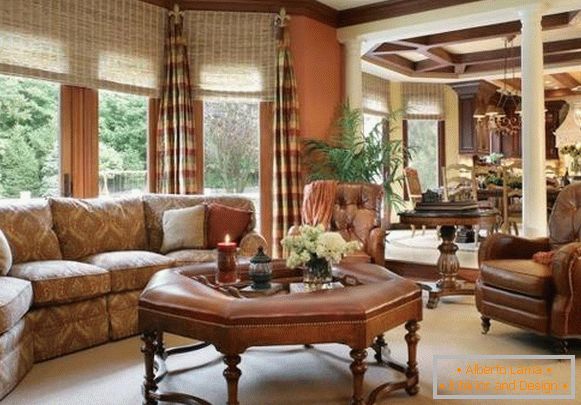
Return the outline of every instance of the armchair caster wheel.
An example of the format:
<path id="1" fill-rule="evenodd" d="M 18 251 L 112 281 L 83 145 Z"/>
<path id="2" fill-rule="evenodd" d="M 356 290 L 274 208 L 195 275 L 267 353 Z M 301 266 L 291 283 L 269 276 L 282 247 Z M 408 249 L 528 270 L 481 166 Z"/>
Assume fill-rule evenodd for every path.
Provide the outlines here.
<path id="1" fill-rule="evenodd" d="M 483 316 L 481 316 L 481 323 L 482 331 L 481 333 L 485 335 L 489 332 L 491 325 L 491 323 L 490 318 Z"/>
<path id="2" fill-rule="evenodd" d="M 557 349 L 559 353 L 565 355 L 569 354 L 569 344 L 567 340 L 565 339 L 560 339 L 558 340 L 557 341 Z"/>

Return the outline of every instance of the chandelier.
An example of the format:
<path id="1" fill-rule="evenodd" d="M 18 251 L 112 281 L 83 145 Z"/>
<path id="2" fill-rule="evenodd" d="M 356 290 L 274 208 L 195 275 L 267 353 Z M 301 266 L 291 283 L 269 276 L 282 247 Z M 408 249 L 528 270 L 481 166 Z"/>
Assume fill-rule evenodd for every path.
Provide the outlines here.
<path id="1" fill-rule="evenodd" d="M 505 37 L 504 44 L 503 83 L 503 88 L 498 91 L 500 95 L 496 104 L 487 106 L 486 110 L 477 107 L 474 116 L 480 124 L 485 117 L 490 135 L 495 134 L 502 136 L 509 136 L 518 135 L 521 130 L 521 109 L 519 99 L 516 93 L 507 86 L 509 72 L 510 71 L 513 84 L 516 79 L 516 57 L 514 47 L 514 42 L 515 36 Z"/>

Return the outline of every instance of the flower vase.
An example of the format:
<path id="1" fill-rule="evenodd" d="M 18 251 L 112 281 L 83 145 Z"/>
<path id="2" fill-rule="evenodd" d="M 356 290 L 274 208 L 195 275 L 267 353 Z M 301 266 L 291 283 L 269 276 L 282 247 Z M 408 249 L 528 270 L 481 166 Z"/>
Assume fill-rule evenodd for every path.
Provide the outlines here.
<path id="1" fill-rule="evenodd" d="M 307 262 L 303 271 L 303 282 L 305 285 L 306 289 L 313 290 L 328 288 L 331 284 L 333 279 L 332 272 L 332 267 L 328 260 L 321 258 L 314 258 Z"/>

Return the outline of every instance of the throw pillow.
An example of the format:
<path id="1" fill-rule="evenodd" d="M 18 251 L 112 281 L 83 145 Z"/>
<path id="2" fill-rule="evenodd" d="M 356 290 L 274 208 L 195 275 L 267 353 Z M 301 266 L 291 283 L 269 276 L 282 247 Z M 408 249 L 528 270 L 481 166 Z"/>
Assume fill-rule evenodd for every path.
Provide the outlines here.
<path id="1" fill-rule="evenodd" d="M 253 212 L 248 210 L 234 208 L 216 203 L 213 203 L 208 206 L 207 231 L 207 246 L 214 249 L 218 243 L 225 240 L 226 235 L 229 235 L 232 241 L 239 242 L 242 237 L 245 233 L 252 219 Z"/>
<path id="2" fill-rule="evenodd" d="M 206 247 L 205 233 L 206 225 L 206 215 L 207 207 L 204 203 L 193 207 L 178 209 L 168 210 L 164 212 L 162 221 L 163 235 L 163 241 L 160 251 L 163 253 L 183 249 L 202 249 Z"/>
<path id="3" fill-rule="evenodd" d="M 6 275 L 9 271 L 12 266 L 12 255 L 10 247 L 8 242 L 2 230 L 0 230 L 0 275 Z"/>

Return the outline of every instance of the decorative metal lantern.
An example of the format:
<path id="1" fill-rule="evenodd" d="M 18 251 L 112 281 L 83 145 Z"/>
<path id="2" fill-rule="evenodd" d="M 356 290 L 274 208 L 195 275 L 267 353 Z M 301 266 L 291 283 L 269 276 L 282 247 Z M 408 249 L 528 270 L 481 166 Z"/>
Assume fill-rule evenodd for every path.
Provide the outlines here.
<path id="1" fill-rule="evenodd" d="M 272 271 L 271 266 L 271 258 L 265 254 L 263 247 L 260 246 L 256 255 L 250 259 L 249 274 L 250 278 L 253 282 L 252 289 L 263 290 L 271 288 Z"/>

